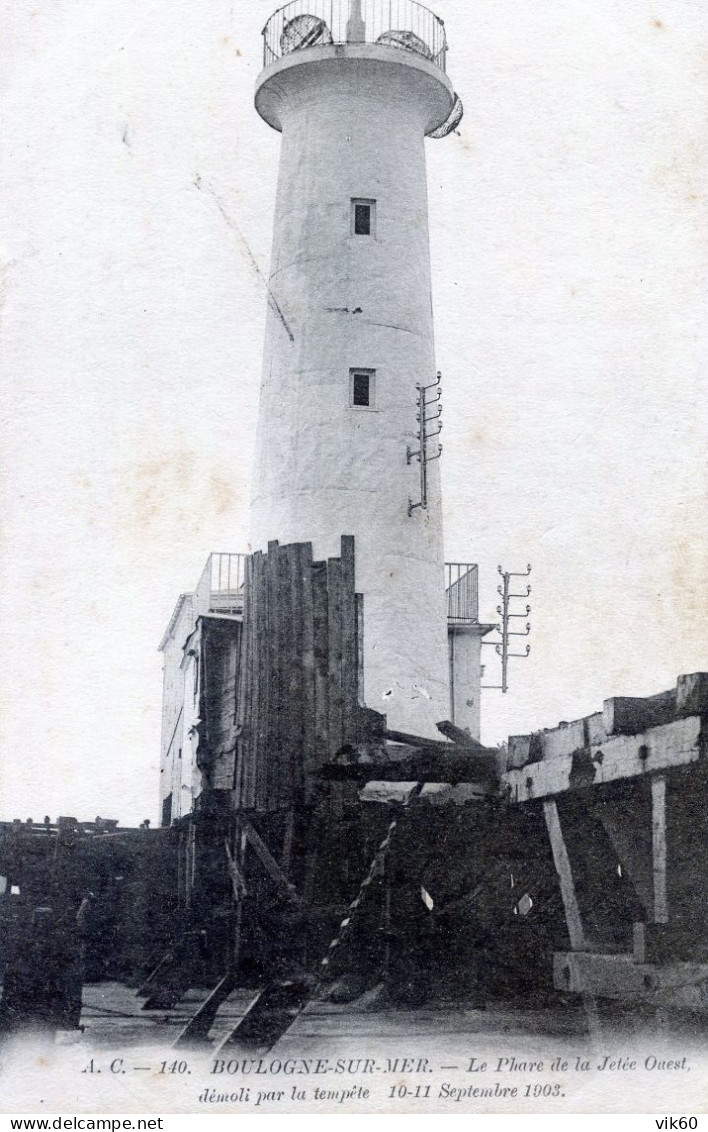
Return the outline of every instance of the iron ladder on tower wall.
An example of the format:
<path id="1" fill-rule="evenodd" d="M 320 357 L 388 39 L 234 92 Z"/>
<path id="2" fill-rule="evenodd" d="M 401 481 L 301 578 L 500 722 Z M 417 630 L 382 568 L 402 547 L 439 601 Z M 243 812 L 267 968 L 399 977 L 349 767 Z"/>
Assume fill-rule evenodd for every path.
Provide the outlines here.
<path id="1" fill-rule="evenodd" d="M 420 467 L 420 500 L 415 503 L 409 497 L 408 514 L 410 517 L 416 508 L 427 509 L 427 467 L 430 462 L 440 458 L 443 444 L 437 443 L 437 453 L 432 456 L 428 454 L 428 441 L 439 435 L 442 429 L 442 403 L 441 373 L 438 371 L 435 383 L 425 386 L 417 382 L 417 415 L 418 427 L 416 436 L 420 446 L 415 451 L 408 444 L 406 452 L 408 466 L 414 458 L 418 459 Z M 438 425 L 433 431 L 429 431 L 428 426 L 432 421 Z M 436 390 L 435 396 L 428 397 L 429 390 Z M 428 409 L 435 409 L 432 414 L 428 416 Z"/>

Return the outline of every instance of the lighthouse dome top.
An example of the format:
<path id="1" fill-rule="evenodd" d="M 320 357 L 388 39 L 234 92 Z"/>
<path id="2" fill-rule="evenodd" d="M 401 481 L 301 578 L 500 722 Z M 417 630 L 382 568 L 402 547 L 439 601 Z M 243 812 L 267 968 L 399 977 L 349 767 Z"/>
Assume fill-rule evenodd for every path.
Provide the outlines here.
<path id="1" fill-rule="evenodd" d="M 272 14 L 263 30 L 264 44 L 264 67 L 283 57 L 308 48 L 357 43 L 376 44 L 414 53 L 445 71 L 447 46 L 444 22 L 429 9 L 415 0 L 292 0 Z"/>
<path id="2" fill-rule="evenodd" d="M 424 95 L 428 110 L 425 131 L 428 137 L 444 137 L 456 128 L 462 118 L 463 107 L 446 74 L 447 41 L 443 21 L 429 9 L 415 0 L 292 0 L 272 15 L 263 30 L 264 46 L 264 68 L 256 85 L 256 109 L 275 130 L 282 130 L 281 111 L 286 88 L 293 94 L 297 86 L 313 88 L 314 68 L 322 74 L 327 69 L 330 75 L 354 68 L 358 81 L 381 84 L 384 73 L 407 72 L 412 80 L 415 73 L 418 94 Z"/>

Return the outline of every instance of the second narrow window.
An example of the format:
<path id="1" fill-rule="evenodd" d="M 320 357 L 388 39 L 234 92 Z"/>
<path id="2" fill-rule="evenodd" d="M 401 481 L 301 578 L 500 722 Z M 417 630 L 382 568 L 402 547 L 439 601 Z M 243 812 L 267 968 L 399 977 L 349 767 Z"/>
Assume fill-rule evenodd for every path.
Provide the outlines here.
<path id="1" fill-rule="evenodd" d="M 355 407 L 373 407 L 373 371 L 357 370 L 351 370 L 351 404 Z"/>
<path id="2" fill-rule="evenodd" d="M 352 199 L 352 234 L 358 236 L 372 236 L 376 233 L 374 231 L 375 217 L 375 201 L 362 199 Z"/>

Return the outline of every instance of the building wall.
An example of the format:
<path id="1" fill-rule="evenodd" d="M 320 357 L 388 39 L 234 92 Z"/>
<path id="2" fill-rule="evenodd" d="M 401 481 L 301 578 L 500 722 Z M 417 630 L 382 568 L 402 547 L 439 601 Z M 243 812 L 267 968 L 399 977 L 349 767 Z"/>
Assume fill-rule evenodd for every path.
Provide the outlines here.
<path id="1" fill-rule="evenodd" d="M 489 630 L 488 626 L 471 625 L 450 627 L 448 638 L 448 649 L 451 689 L 451 720 L 458 727 L 469 730 L 472 737 L 479 740 L 481 720 L 481 645 L 483 633 Z"/>
<path id="2" fill-rule="evenodd" d="M 173 817 L 180 817 L 192 811 L 197 797 L 201 790 L 201 777 L 197 764 L 197 752 L 199 744 L 199 706 L 201 669 L 199 661 L 200 645 L 200 631 L 198 627 L 187 642 L 189 646 L 185 653 L 182 664 L 184 687 L 183 709 L 180 726 L 182 731 L 181 754 L 176 763 L 173 781 L 173 802 L 172 811 Z"/>
<path id="3" fill-rule="evenodd" d="M 185 672 L 183 666 L 185 641 L 194 628 L 195 618 L 193 598 L 192 594 L 184 594 L 180 598 L 171 624 L 162 642 L 163 666 L 162 720 L 161 743 L 159 814 L 164 815 L 166 799 L 171 798 L 170 812 L 172 817 L 178 816 L 180 809 L 179 800 L 181 796 L 184 731 Z"/>
<path id="4" fill-rule="evenodd" d="M 213 790 L 233 790 L 237 741 L 236 729 L 237 709 L 237 698 L 240 658 L 242 623 L 235 620 L 219 618 L 205 618 L 201 620 L 202 634 L 202 655 L 207 678 L 202 680 L 200 690 L 200 714 L 202 721 L 199 757 L 203 778 Z"/>
<path id="5" fill-rule="evenodd" d="M 435 735 L 435 722 L 447 715 L 449 702 L 439 461 L 430 464 L 428 508 L 408 515 L 408 499 L 419 500 L 419 463 L 406 464 L 406 447 L 416 448 L 416 385 L 435 382 L 424 133 L 446 119 L 453 98 L 446 77 L 427 61 L 394 47 L 350 46 L 318 49 L 287 57 L 265 71 L 255 100 L 260 113 L 283 134 L 269 286 L 271 293 L 267 322 L 252 512 L 251 545 L 264 551 L 268 541 L 312 541 L 315 558 L 337 555 L 341 534 L 356 536 L 356 590 L 364 595 L 364 662 L 366 703 L 388 715 L 390 725 Z M 375 371 L 374 405 L 367 409 L 350 405 L 350 370 L 357 367 Z M 351 203 L 354 198 L 375 200 L 375 235 L 352 235 Z"/>

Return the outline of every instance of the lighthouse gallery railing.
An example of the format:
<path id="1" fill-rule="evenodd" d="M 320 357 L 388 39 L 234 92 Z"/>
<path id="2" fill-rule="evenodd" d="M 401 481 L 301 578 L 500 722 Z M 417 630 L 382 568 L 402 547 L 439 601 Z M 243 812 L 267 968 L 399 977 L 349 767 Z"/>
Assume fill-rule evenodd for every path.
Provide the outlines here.
<path id="1" fill-rule="evenodd" d="M 195 592 L 197 613 L 219 612 L 239 615 L 243 609 L 246 554 L 213 552 L 208 558 Z M 472 624 L 478 622 L 478 565 L 470 563 L 445 562 L 445 584 L 448 622 L 452 624 Z"/>
<path id="2" fill-rule="evenodd" d="M 264 67 L 290 52 L 307 47 L 360 42 L 397 47 L 422 55 L 445 71 L 447 43 L 443 21 L 427 8 L 414 0 L 358 0 L 293 0 L 272 14 L 263 30 L 264 44 Z"/>

